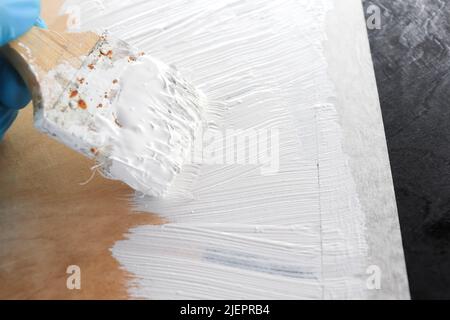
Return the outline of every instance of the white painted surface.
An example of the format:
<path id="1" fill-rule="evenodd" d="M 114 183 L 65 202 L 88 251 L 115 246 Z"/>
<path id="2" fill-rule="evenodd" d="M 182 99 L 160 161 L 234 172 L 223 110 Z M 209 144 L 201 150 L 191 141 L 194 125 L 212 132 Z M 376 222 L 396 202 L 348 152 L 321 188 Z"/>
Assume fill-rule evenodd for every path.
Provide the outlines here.
<path id="1" fill-rule="evenodd" d="M 130 230 L 129 239 L 117 243 L 112 250 L 113 255 L 136 278 L 130 285 L 130 294 L 135 297 L 154 298 L 263 298 L 306 299 L 409 298 L 385 142 L 365 31 L 359 1 L 304 0 L 258 1 L 136 1 L 69 1 L 65 4 L 81 3 L 83 28 L 107 27 L 111 32 L 169 63 L 176 65 L 183 74 L 188 74 L 210 100 L 221 105 L 227 110 L 214 119 L 219 129 L 279 129 L 279 171 L 263 176 L 258 166 L 227 165 L 223 166 L 187 165 L 175 181 L 171 199 L 155 201 L 147 198 L 136 198 L 138 208 L 154 212 L 170 220 L 166 226 L 146 226 Z M 375 292 L 367 290 L 366 269 L 373 263 L 381 264 L 383 289 Z M 380 246 L 387 238 L 391 247 Z M 380 229 L 393 235 L 376 232 Z"/>

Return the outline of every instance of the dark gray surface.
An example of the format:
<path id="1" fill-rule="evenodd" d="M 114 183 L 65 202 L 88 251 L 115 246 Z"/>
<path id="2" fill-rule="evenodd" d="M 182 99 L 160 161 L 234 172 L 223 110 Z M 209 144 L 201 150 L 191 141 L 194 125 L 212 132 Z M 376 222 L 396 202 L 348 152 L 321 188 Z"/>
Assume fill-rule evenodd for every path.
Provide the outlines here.
<path id="1" fill-rule="evenodd" d="M 365 8 L 371 4 L 379 5 L 382 13 L 380 30 L 368 30 L 386 132 L 398 207 L 407 267 L 412 298 L 419 299 L 450 299 L 450 73 L 450 1 L 432 0 L 363 0 Z"/>

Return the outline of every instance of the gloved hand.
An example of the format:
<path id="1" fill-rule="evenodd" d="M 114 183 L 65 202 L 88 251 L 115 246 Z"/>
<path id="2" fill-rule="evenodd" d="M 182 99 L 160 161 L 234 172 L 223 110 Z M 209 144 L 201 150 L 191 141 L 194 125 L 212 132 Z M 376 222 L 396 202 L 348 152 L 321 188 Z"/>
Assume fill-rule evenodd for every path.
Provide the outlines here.
<path id="1" fill-rule="evenodd" d="M 44 22 L 39 18 L 40 10 L 40 0 L 0 0 L 0 46 L 2 46 L 26 33 L 33 25 L 41 27 L 45 27 Z M 0 57 L 0 142 L 6 131 L 11 125 L 17 116 L 18 110 L 26 106 L 29 102 L 31 98 L 30 94 L 22 79 L 10 64 Z"/>

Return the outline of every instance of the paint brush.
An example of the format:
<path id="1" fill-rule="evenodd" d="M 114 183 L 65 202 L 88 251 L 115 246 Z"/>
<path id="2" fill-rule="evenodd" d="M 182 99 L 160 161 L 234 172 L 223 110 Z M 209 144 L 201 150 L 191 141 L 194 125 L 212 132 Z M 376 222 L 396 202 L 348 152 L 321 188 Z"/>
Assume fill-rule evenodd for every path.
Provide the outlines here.
<path id="1" fill-rule="evenodd" d="M 25 80 L 32 93 L 34 110 L 34 122 L 37 129 L 51 136 L 73 149 L 97 161 L 96 169 L 107 178 L 123 181 L 136 190 L 151 196 L 164 196 L 190 154 L 193 141 L 202 125 L 205 106 L 205 97 L 173 68 L 120 40 L 116 39 L 105 33 L 101 35 L 92 32 L 78 33 L 58 33 L 48 30 L 34 28 L 19 39 L 1 48 L 1 52 L 8 58 Z"/>

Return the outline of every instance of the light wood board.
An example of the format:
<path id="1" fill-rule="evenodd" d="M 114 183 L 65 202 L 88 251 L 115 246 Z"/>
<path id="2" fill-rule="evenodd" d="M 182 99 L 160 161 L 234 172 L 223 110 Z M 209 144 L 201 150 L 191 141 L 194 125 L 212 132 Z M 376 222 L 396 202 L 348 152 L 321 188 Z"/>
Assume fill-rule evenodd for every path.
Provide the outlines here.
<path id="1" fill-rule="evenodd" d="M 91 162 L 65 147 L 38 133 L 32 126 L 32 108 L 22 111 L 0 148 L 0 298 L 76 299 L 81 298 L 126 298 L 127 275 L 112 257 L 109 250 L 131 227 L 144 224 L 158 224 L 162 222 L 156 215 L 132 213 L 129 207 L 129 197 L 132 191 L 123 184 L 97 177 L 85 187 L 79 184 L 89 179 Z M 374 291 L 372 298 L 409 298 L 409 293 L 394 194 L 386 145 L 366 30 L 364 30 L 359 0 L 343 1 L 336 0 L 334 10 L 328 20 L 326 52 L 330 76 L 335 84 L 337 93 L 336 104 L 344 131 L 345 151 L 348 155 L 361 203 L 367 218 L 367 236 L 370 254 L 370 262 L 379 266 L 383 271 L 383 287 L 381 291 Z M 62 31 L 65 25 L 64 17 L 57 17 L 60 1 L 44 0 L 43 15 L 50 27 Z M 71 291 L 66 288 L 66 267 L 72 264 L 80 265 L 82 272 L 82 291 Z"/>

